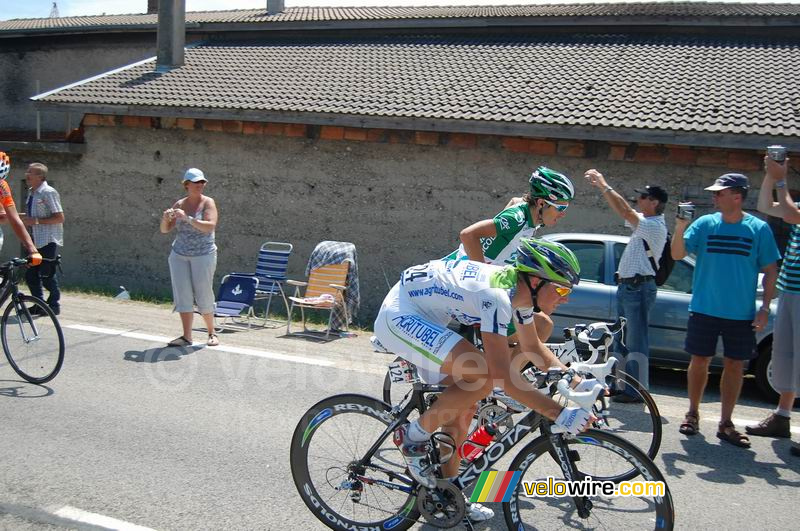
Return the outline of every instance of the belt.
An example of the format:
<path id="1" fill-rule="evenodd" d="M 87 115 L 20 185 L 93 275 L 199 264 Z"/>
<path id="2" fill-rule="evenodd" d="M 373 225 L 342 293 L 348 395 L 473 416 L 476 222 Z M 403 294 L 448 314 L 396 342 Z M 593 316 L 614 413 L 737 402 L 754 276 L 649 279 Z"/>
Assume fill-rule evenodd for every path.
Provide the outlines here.
<path id="1" fill-rule="evenodd" d="M 652 275 L 641 275 L 637 274 L 632 277 L 624 278 L 619 278 L 617 283 L 623 283 L 637 285 L 643 283 L 647 281 L 656 278 Z"/>

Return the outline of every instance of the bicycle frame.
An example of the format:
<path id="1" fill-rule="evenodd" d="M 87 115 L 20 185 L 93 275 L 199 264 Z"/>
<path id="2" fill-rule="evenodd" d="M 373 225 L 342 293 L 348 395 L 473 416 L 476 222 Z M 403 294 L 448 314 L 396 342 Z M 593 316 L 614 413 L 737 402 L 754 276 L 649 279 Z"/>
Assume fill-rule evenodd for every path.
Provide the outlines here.
<path id="1" fill-rule="evenodd" d="M 559 464 L 568 480 L 573 480 L 576 475 L 574 465 L 570 460 L 561 434 L 553 434 L 541 415 L 534 411 L 530 411 L 501 437 L 487 448 L 458 476 L 451 482 L 462 491 L 478 479 L 483 471 L 489 470 L 493 464 L 499 461 L 530 433 L 538 429 L 542 430 L 542 436 L 548 437 L 557 455 Z M 415 383 L 410 400 L 399 412 L 395 414 L 395 418 L 373 444 L 363 457 L 354 465 L 360 469 L 365 468 L 386 438 L 392 434 L 404 421 L 413 410 L 418 409 L 421 415 L 426 409 L 425 394 L 442 392 L 446 387 L 438 385 Z M 575 499 L 579 514 L 584 514 L 585 506 L 582 500 Z M 407 488 L 394 485 L 398 490 L 410 492 L 412 483 L 409 479 Z M 390 475 L 402 480 L 402 477 L 392 473 Z"/>

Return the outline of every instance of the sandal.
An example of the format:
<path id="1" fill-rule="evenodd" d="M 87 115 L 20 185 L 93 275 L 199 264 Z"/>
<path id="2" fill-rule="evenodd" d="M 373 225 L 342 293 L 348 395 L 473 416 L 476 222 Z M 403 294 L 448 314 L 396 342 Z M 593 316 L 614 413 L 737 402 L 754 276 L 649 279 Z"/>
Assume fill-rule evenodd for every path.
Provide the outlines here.
<path id="1" fill-rule="evenodd" d="M 682 434 L 689 436 L 696 435 L 699 431 L 699 413 L 687 412 L 685 415 L 684 421 L 680 424 L 679 431 Z"/>
<path id="2" fill-rule="evenodd" d="M 207 341 L 207 345 L 210 346 L 218 346 L 220 342 L 218 336 L 215 334 L 209 334 L 208 340 Z"/>
<path id="3" fill-rule="evenodd" d="M 167 344 L 168 347 L 184 347 L 191 346 L 192 342 L 183 336 L 179 336 L 178 338 L 174 339 Z"/>
<path id="4" fill-rule="evenodd" d="M 730 421 L 723 422 L 719 423 L 719 428 L 717 434 L 718 438 L 735 446 L 743 448 L 751 448 L 751 443 L 747 435 L 741 433 L 736 430 L 734 424 Z"/>

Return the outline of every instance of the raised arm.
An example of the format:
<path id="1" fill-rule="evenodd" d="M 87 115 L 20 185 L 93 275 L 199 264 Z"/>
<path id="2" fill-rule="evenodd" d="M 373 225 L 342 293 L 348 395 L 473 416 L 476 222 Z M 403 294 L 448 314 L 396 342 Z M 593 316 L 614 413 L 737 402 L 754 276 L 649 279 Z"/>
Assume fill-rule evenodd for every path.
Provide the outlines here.
<path id="1" fill-rule="evenodd" d="M 585 177 L 588 182 L 600 190 L 610 207 L 622 218 L 629 223 L 635 229 L 639 223 L 639 218 L 637 214 L 624 198 L 610 186 L 609 186 L 602 173 L 594 169 L 586 170 Z"/>
<path id="2" fill-rule="evenodd" d="M 765 156 L 765 164 L 767 172 L 767 177 L 765 177 L 765 184 L 762 188 L 766 187 L 766 182 L 768 178 L 772 180 L 777 191 L 777 214 L 770 214 L 780 217 L 786 222 L 792 224 L 800 224 L 800 211 L 791 197 L 786 179 L 789 159 L 786 159 L 783 164 L 779 164 Z M 761 199 L 761 192 L 759 195 L 759 202 Z"/>

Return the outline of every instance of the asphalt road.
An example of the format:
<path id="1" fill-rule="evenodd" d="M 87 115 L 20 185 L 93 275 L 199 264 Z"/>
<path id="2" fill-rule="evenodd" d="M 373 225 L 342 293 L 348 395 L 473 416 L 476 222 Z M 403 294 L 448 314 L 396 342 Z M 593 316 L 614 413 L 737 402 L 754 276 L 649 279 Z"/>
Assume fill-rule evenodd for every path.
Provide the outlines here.
<path id="1" fill-rule="evenodd" d="M 309 406 L 332 393 L 351 392 L 379 395 L 386 358 L 369 351 L 365 337 L 339 339 L 324 346 L 300 339 L 280 338 L 280 331 L 251 331 L 223 334 L 221 348 L 164 349 L 163 341 L 176 335 L 177 318 L 164 307 L 71 296 L 62 317 L 68 346 L 66 362 L 57 378 L 43 387 L 21 382 L 4 360 L 0 365 L 0 432 L 4 450 L 0 462 L 0 529 L 248 529 L 321 529 L 296 494 L 288 464 L 289 441 L 296 422 Z M 787 440 L 754 439 L 751 451 L 720 444 L 714 435 L 714 413 L 718 410 L 717 379 L 712 377 L 700 435 L 689 440 L 676 431 L 686 405 L 683 383 L 686 375 L 676 371 L 660 371 L 650 379 L 665 421 L 663 445 L 657 463 L 665 474 L 675 500 L 677 528 L 752 529 L 797 529 L 796 508 L 800 483 L 800 459 L 789 455 Z M 736 418 L 756 422 L 769 410 L 748 381 Z M 489 524 L 477 529 L 504 529 L 501 513 Z M 800 430 L 794 428 L 794 438 L 800 441 Z"/>

